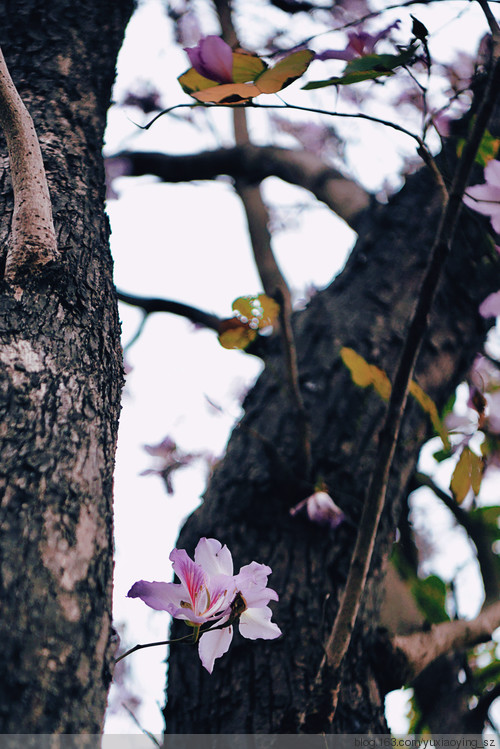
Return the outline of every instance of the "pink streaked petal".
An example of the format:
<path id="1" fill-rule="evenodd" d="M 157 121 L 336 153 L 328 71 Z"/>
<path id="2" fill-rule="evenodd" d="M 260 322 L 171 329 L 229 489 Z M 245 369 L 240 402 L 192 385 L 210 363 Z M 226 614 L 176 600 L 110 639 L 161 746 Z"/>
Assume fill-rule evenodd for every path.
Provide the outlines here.
<path id="1" fill-rule="evenodd" d="M 481 184 L 468 187 L 464 196 L 464 201 L 467 206 L 479 212 L 488 214 L 492 212 L 500 202 L 500 188 L 491 186 L 487 184 Z"/>
<path id="2" fill-rule="evenodd" d="M 189 558 L 187 552 L 183 549 L 174 549 L 171 553 L 169 558 L 172 562 L 173 569 L 188 593 L 190 603 L 192 604 L 193 610 L 196 610 L 196 600 L 205 584 L 205 577 L 203 569 Z"/>
<path id="3" fill-rule="evenodd" d="M 241 614 L 239 622 L 239 629 L 242 636 L 249 639 L 274 639 L 280 636 L 282 633 L 278 626 L 271 621 L 272 611 L 268 606 L 259 608 L 250 608 Z"/>
<path id="4" fill-rule="evenodd" d="M 175 616 L 174 611 L 177 611 L 180 607 L 184 591 L 183 586 L 174 583 L 158 582 L 151 582 L 140 580 L 134 584 L 128 592 L 127 597 L 132 598 L 139 598 L 150 607 L 156 610 L 165 610 Z"/>
<path id="5" fill-rule="evenodd" d="M 210 580 L 208 591 L 210 599 L 210 605 L 204 613 L 208 617 L 219 616 L 227 610 L 235 596 L 236 590 L 233 576 L 219 575 L 217 577 Z"/>
<path id="6" fill-rule="evenodd" d="M 226 545 L 223 546 L 218 540 L 211 538 L 202 538 L 197 545 L 194 556 L 195 562 L 202 567 L 205 572 L 210 576 L 219 575 L 233 575 L 233 563 L 231 554 Z"/>
<path id="7" fill-rule="evenodd" d="M 225 654 L 229 649 L 233 635 L 233 629 L 231 626 L 218 630 L 206 632 L 201 636 L 198 647 L 200 659 L 203 665 L 210 674 L 212 673 L 215 660 Z"/>

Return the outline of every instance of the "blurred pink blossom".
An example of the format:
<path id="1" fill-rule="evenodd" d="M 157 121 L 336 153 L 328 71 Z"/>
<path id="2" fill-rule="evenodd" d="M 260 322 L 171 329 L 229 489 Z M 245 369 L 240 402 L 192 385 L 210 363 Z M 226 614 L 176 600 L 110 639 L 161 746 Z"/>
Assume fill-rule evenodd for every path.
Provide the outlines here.
<path id="1" fill-rule="evenodd" d="M 467 188 L 464 198 L 464 203 L 470 208 L 477 212 L 490 217 L 492 227 L 496 233 L 500 233 L 500 161 L 494 160 L 490 160 L 486 166 L 484 172 L 485 183 L 472 186 Z"/>

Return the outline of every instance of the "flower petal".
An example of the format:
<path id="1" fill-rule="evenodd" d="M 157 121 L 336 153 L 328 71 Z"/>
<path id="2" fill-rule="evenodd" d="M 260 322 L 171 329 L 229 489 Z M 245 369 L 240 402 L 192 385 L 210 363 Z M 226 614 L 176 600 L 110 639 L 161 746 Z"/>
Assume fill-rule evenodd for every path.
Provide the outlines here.
<path id="1" fill-rule="evenodd" d="M 173 615 L 173 611 L 180 608 L 182 597 L 184 590 L 182 586 L 174 583 L 158 582 L 151 582 L 140 580 L 134 584 L 128 592 L 127 597 L 132 598 L 139 598 L 150 607 L 156 610 L 163 610 L 167 611 Z"/>
<path id="2" fill-rule="evenodd" d="M 218 540 L 211 538 L 201 538 L 197 545 L 194 556 L 195 562 L 202 567 L 205 572 L 210 576 L 218 575 L 222 574 L 232 576 L 233 574 L 233 565 L 232 556 L 226 545 L 223 546 Z"/>
<path id="3" fill-rule="evenodd" d="M 205 584 L 205 575 L 203 570 L 199 565 L 192 561 L 184 549 L 174 549 L 171 553 L 169 557 L 172 562 L 173 569 L 179 578 L 186 591 L 190 604 L 195 612 L 197 599 Z"/>
<path id="4" fill-rule="evenodd" d="M 485 168 L 484 172 L 484 176 L 486 181 L 489 185 L 493 187 L 500 188 L 500 161 L 493 159 L 488 162 Z"/>
<path id="5" fill-rule="evenodd" d="M 232 76 L 233 56 L 231 47 L 219 37 L 214 35 L 210 35 L 201 39 L 196 47 L 186 49 L 187 54 L 194 69 L 203 76 L 219 83 L 231 83 L 233 80 Z"/>
<path id="6" fill-rule="evenodd" d="M 500 291 L 491 294 L 482 302 L 479 308 L 479 311 L 482 317 L 487 318 L 500 316 Z"/>
<path id="7" fill-rule="evenodd" d="M 239 627 L 241 635 L 249 639 L 274 639 L 280 636 L 282 633 L 278 626 L 271 621 L 272 613 L 271 609 L 265 605 L 265 607 L 251 608 L 242 613 L 239 622 Z"/>
<path id="8" fill-rule="evenodd" d="M 228 651 L 233 635 L 233 629 L 230 625 L 229 627 L 218 630 L 205 632 L 200 638 L 198 650 L 202 664 L 210 674 L 212 673 L 215 659 L 219 658 Z"/>

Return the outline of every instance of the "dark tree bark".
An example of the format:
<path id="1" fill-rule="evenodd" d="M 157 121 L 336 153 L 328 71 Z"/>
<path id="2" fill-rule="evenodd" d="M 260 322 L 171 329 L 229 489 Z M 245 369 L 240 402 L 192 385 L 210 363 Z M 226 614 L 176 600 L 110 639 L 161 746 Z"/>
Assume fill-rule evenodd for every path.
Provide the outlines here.
<path id="1" fill-rule="evenodd" d="M 281 594 L 273 616 L 285 635 L 276 642 L 252 642 L 236 636 L 229 654 L 217 662 L 211 676 L 199 665 L 196 649 L 180 645 L 170 647 L 166 716 L 166 733 L 295 733 L 298 728 L 298 716 L 304 708 L 323 655 L 323 645 L 330 630 L 346 578 L 362 504 L 373 467 L 385 404 L 372 390 L 355 387 L 339 356 L 340 347 L 349 346 L 393 377 L 434 236 L 440 209 L 438 191 L 429 172 L 424 169 L 408 179 L 404 188 L 385 206 L 372 205 L 360 222 L 358 242 L 342 274 L 326 290 L 315 295 L 307 309 L 294 317 L 302 393 L 312 428 L 313 481 L 322 478 L 349 520 L 333 532 L 313 525 L 299 515 L 290 518 L 289 509 L 313 491 L 301 478 L 297 422 L 287 392 L 280 352 L 272 341 L 266 356 L 266 370 L 246 400 L 243 424 L 233 432 L 224 461 L 215 471 L 201 506 L 185 524 L 177 545 L 191 552 L 201 536 L 215 536 L 232 550 L 237 567 L 254 559 L 272 566 L 270 585 Z M 429 424 L 419 407 L 409 402 L 391 476 L 387 500 L 362 608 L 342 671 L 340 703 L 333 724 L 318 723 L 317 729 L 333 733 L 388 732 L 383 712 L 385 691 L 397 687 L 390 662 L 378 656 L 376 634 L 384 578 L 383 567 L 394 541 L 401 503 L 413 472 L 422 442 L 430 435 Z M 499 261 L 484 238 L 484 224 L 469 212 L 463 215 L 434 307 L 430 329 L 418 362 L 417 381 L 441 408 L 467 371 L 484 339 L 487 327 L 477 308 L 488 293 L 498 288 Z M 440 165 L 452 169 L 454 158 L 453 143 Z M 172 634 L 179 637 L 183 625 L 176 622 Z M 336 238 L 323 237 L 327 248 Z"/>
<path id="2" fill-rule="evenodd" d="M 42 0 L 2 1 L 0 5 L 0 42 L 14 82 L 34 120 L 47 172 L 61 263 L 42 273 L 27 274 L 14 285 L 0 280 L 0 594 L 2 605 L 0 629 L 0 733 L 96 733 L 101 729 L 113 657 L 111 618 L 112 533 L 112 475 L 122 379 L 121 351 L 106 218 L 103 211 L 104 181 L 101 148 L 117 54 L 132 7 L 132 0 L 53 0 L 49 3 Z M 12 192 L 7 154 L 3 138 L 0 144 L 0 252 L 2 280 L 12 215 Z"/>

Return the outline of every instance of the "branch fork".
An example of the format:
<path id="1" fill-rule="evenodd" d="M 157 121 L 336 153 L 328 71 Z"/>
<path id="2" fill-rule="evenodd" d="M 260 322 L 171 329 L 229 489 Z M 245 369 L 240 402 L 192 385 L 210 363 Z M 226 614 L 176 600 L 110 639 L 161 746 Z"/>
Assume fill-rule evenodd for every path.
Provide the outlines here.
<path id="1" fill-rule="evenodd" d="M 12 283 L 28 273 L 31 275 L 59 258 L 53 221 L 50 197 L 40 147 L 32 119 L 17 91 L 0 50 L 0 123 L 5 135 L 9 157 L 14 197 L 14 209 L 5 269 L 5 280 Z"/>

